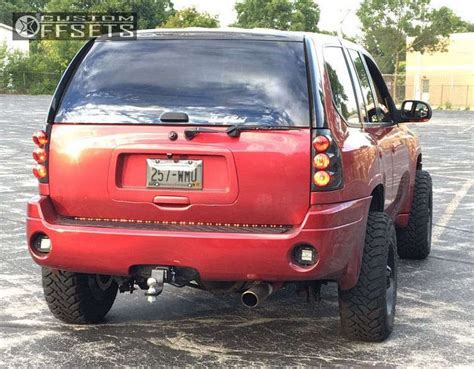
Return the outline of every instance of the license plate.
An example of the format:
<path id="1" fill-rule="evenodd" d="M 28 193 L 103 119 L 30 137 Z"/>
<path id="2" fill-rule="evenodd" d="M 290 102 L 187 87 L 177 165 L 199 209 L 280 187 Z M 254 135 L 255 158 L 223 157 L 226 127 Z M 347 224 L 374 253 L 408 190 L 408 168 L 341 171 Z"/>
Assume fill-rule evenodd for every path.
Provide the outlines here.
<path id="1" fill-rule="evenodd" d="M 166 188 L 189 189 L 199 190 L 202 189 L 202 169 L 203 165 L 202 160 L 180 160 L 158 159 L 151 159 L 147 159 L 147 187 L 152 188 Z"/>

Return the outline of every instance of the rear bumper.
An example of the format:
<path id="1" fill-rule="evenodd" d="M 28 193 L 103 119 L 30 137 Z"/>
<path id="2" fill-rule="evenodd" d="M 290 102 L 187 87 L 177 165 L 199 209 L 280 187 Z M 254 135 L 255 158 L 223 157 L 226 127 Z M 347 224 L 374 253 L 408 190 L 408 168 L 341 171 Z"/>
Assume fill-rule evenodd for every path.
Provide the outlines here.
<path id="1" fill-rule="evenodd" d="M 370 197 L 342 203 L 311 206 L 302 224 L 283 234 L 196 232 L 161 231 L 114 227 L 110 228 L 61 224 L 48 196 L 36 196 L 28 203 L 27 236 L 30 253 L 36 263 L 47 267 L 79 272 L 127 276 L 132 267 L 140 265 L 155 265 L 189 267 L 196 269 L 203 280 L 256 280 L 279 281 L 329 279 L 337 280 L 342 288 L 351 288 L 357 281 L 364 240 Z M 291 249 L 298 243 L 311 243 L 319 253 L 319 261 L 308 269 L 291 263 Z M 46 256 L 35 253 L 31 247 L 31 241 L 38 232 L 45 233 L 52 241 L 52 250 Z"/>

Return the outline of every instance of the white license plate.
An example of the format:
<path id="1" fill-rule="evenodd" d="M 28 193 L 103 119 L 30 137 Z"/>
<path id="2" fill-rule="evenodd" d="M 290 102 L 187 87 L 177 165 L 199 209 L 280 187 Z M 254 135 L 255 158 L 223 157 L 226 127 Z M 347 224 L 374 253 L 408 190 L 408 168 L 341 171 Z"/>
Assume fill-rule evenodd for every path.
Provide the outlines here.
<path id="1" fill-rule="evenodd" d="M 202 160 L 181 160 L 155 159 L 149 158 L 147 161 L 147 187 L 152 188 L 166 188 L 189 189 L 199 190 L 202 189 L 202 169 L 203 165 Z"/>

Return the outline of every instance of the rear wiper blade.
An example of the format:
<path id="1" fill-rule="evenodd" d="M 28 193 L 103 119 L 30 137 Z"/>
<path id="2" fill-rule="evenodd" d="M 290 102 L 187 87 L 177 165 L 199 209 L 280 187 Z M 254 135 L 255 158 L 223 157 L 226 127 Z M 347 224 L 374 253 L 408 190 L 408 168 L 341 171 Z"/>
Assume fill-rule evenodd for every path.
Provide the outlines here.
<path id="1" fill-rule="evenodd" d="M 198 127 L 186 129 L 184 132 L 185 137 L 187 140 L 191 140 L 199 134 L 202 133 L 226 133 L 230 137 L 239 137 L 242 131 L 279 130 L 291 130 L 298 129 L 301 127 L 278 126 L 252 125 L 234 125 L 229 127 L 225 130 L 219 130 L 210 128 L 202 127 Z"/>
<path id="2" fill-rule="evenodd" d="M 238 137 L 242 131 L 258 131 L 263 130 L 261 131 L 272 130 L 296 130 L 301 128 L 302 127 L 281 126 L 277 126 L 257 125 L 234 125 L 229 127 L 226 131 L 227 134 L 231 137 Z"/>
<path id="3" fill-rule="evenodd" d="M 189 128 L 184 130 L 184 135 L 187 140 L 191 140 L 199 134 L 202 133 L 225 133 L 226 131 L 203 127 L 197 127 L 195 128 Z"/>

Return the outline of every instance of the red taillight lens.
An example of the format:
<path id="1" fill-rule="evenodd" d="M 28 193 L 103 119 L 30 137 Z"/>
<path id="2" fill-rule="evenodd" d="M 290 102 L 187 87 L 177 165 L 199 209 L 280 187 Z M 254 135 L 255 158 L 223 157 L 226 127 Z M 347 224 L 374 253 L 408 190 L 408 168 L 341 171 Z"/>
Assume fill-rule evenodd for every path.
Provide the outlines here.
<path id="1" fill-rule="evenodd" d="M 330 181 L 331 177 L 329 173 L 327 171 L 321 170 L 314 174 L 313 179 L 314 184 L 319 187 L 323 187 L 327 186 Z"/>
<path id="2" fill-rule="evenodd" d="M 316 155 L 313 160 L 313 164 L 315 168 L 321 170 L 321 169 L 325 169 L 329 166 L 330 162 L 330 159 L 328 155 L 324 153 L 320 153 Z"/>
<path id="3" fill-rule="evenodd" d="M 311 191 L 324 192 L 337 190 L 343 188 L 342 163 L 342 159 L 341 152 L 336 142 L 333 138 L 330 130 L 325 128 L 314 130 L 313 135 L 311 155 L 312 155 L 311 176 Z"/>
<path id="4" fill-rule="evenodd" d="M 36 145 L 41 147 L 42 146 L 46 145 L 48 143 L 48 139 L 47 135 L 44 131 L 40 130 L 42 131 L 37 131 L 33 136 L 33 141 Z"/>
<path id="5" fill-rule="evenodd" d="M 36 178 L 41 179 L 45 178 L 47 175 L 47 170 L 45 166 L 40 164 L 33 168 L 33 173 Z"/>
<path id="6" fill-rule="evenodd" d="M 43 148 L 36 148 L 33 152 L 33 157 L 36 162 L 40 164 L 44 163 L 46 161 L 47 157 L 47 153 L 45 149 Z"/>
<path id="7" fill-rule="evenodd" d="M 322 136 L 318 136 L 314 139 L 313 144 L 314 147 L 317 152 L 323 152 L 327 150 L 329 148 L 330 144 L 330 140 L 325 136 L 321 135 Z"/>

